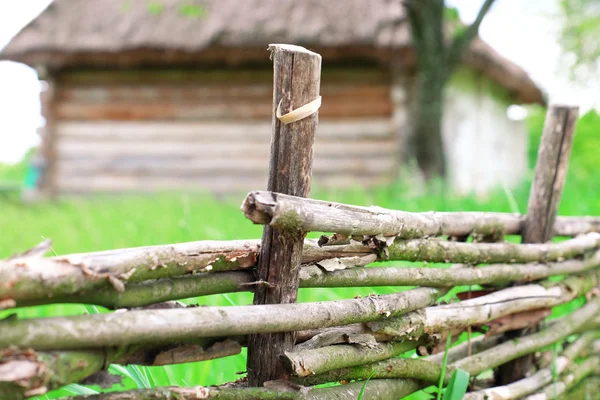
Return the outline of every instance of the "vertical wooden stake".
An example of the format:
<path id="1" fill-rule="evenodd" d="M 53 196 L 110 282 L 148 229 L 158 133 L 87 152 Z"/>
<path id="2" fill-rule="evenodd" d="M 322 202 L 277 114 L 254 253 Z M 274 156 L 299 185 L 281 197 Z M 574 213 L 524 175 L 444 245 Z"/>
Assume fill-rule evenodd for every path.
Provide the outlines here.
<path id="1" fill-rule="evenodd" d="M 553 226 L 565 181 L 568 168 L 568 162 L 573 142 L 576 122 L 578 115 L 578 107 L 553 105 L 548 109 L 537 158 L 534 178 L 529 197 L 528 208 L 522 235 L 522 243 L 544 243 L 551 239 L 551 230 Z M 523 378 L 532 366 L 533 355 L 528 355 L 515 360 L 502 366 L 499 371 L 500 384 L 505 385 Z M 524 330 L 510 332 L 505 335 L 507 340 L 513 339 L 524 335 Z"/>
<path id="2" fill-rule="evenodd" d="M 308 197 L 311 179 L 314 137 L 318 119 L 317 113 L 295 122 L 285 125 L 276 117 L 276 111 L 279 105 L 282 114 L 286 114 L 319 98 L 321 63 L 321 56 L 298 46 L 277 44 L 269 46 L 274 66 L 273 126 L 268 187 L 269 191 L 303 197 Z M 268 285 L 256 287 L 254 304 L 296 303 L 299 282 L 298 278 L 302 249 L 305 233 L 292 226 L 294 221 L 290 221 L 290 226 L 284 231 L 265 226 L 263 232 L 260 255 L 257 270 L 258 280 L 268 282 Z M 284 378 L 287 375 L 279 358 L 286 351 L 291 349 L 294 343 L 295 332 L 254 335 L 249 336 L 247 369 L 249 386 L 262 386 L 266 381 Z"/>

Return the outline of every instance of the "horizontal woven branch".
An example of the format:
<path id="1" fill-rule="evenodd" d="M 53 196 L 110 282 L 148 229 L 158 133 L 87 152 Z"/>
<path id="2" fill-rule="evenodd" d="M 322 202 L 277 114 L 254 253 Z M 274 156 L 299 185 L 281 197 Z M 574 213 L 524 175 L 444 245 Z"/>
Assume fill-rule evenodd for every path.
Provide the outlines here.
<path id="1" fill-rule="evenodd" d="M 61 301 L 72 302 L 69 296 L 82 295 L 81 301 L 87 297 L 89 301 L 113 307 L 137 306 L 196 295 L 220 293 L 243 290 L 243 285 L 250 284 L 240 275 L 231 275 L 228 279 L 198 278 L 213 282 L 199 293 L 179 296 L 190 289 L 186 280 L 178 281 L 179 291 L 169 294 L 171 282 L 155 283 L 136 287 L 137 293 L 126 293 L 127 284 L 162 278 L 171 278 L 188 274 L 250 269 L 255 266 L 258 255 L 258 240 L 218 242 L 209 241 L 137 248 L 43 258 L 44 249 L 0 262 L 0 290 L 0 309 Z M 388 247 L 380 242 L 375 248 L 356 242 L 347 245 L 319 246 L 315 240 L 306 240 L 302 260 L 304 264 L 315 263 L 324 267 L 326 259 L 333 270 L 364 265 L 376 260 L 396 260 L 464 263 L 468 264 L 491 263 L 520 263 L 560 261 L 580 256 L 600 246 L 600 233 L 593 232 L 560 243 L 548 244 L 478 243 L 449 242 L 438 239 L 397 240 Z M 429 279 L 433 286 L 448 286 L 442 276 L 449 272 L 427 272 L 420 277 L 423 283 Z M 521 279 L 525 268 L 516 266 L 514 271 L 497 267 L 503 271 L 482 273 L 491 278 L 497 272 L 502 277 Z M 574 262 L 549 267 L 567 272 L 588 269 L 591 263 Z M 396 274 L 396 282 L 388 281 L 385 285 L 402 284 L 402 276 L 398 272 L 380 273 L 379 282 Z M 544 266 L 532 266 L 532 277 L 542 277 L 550 271 Z M 371 283 L 368 278 L 355 286 L 375 286 L 378 279 L 373 271 Z M 318 274 L 310 273 L 316 283 L 304 287 L 316 287 L 327 279 L 317 279 Z M 417 273 L 408 273 L 407 279 L 415 279 Z M 480 276 L 481 272 L 475 272 L 473 276 Z M 352 277 L 354 272 L 344 272 Z M 335 281 L 333 274 L 328 280 Z M 486 283 L 484 278 L 477 283 Z M 332 283 L 321 285 L 330 287 Z"/>
<path id="2" fill-rule="evenodd" d="M 331 232 L 346 235 L 381 235 L 406 239 L 445 235 L 459 237 L 470 236 L 520 235 L 523 229 L 525 217 L 517 214 L 485 212 L 435 212 L 415 213 L 385 209 L 380 207 L 363 207 L 309 199 L 265 191 L 255 191 L 248 194 L 241 207 L 247 218 L 257 224 L 267 224 L 280 229 L 298 229 L 308 232 Z M 558 217 L 554 226 L 554 236 L 572 236 L 592 232 L 600 232 L 600 217 Z"/>

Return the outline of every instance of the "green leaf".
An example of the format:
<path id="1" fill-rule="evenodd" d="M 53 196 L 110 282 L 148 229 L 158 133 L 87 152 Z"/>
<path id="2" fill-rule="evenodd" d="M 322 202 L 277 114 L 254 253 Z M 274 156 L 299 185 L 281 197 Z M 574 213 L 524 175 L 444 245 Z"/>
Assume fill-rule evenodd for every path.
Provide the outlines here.
<path id="1" fill-rule="evenodd" d="M 66 386 L 63 389 L 77 395 L 84 395 L 99 394 L 100 392 L 94 390 L 78 384 L 70 384 Z"/>
<path id="2" fill-rule="evenodd" d="M 100 314 L 100 312 L 96 306 L 94 305 L 89 305 L 85 304 L 84 306 L 88 314 Z"/>
<path id="3" fill-rule="evenodd" d="M 460 369 L 456 369 L 453 374 L 451 378 L 448 386 L 444 395 L 444 400 L 461 400 L 464 396 L 468 389 L 469 383 L 470 374 L 465 371 Z"/>
<path id="4" fill-rule="evenodd" d="M 447 364 L 448 352 L 451 345 L 452 336 L 450 332 L 448 332 L 448 334 L 445 349 L 443 360 L 441 368 L 441 372 L 438 386 L 437 399 L 437 400 L 441 400 L 441 395 L 442 395 L 445 378 L 447 368 Z"/>
<path id="5" fill-rule="evenodd" d="M 153 387 L 146 373 L 146 367 L 140 367 L 136 365 L 129 365 L 125 368 L 129 371 L 131 377 L 139 388 L 143 388 L 148 389 Z"/>
<path id="6" fill-rule="evenodd" d="M 363 385 L 360 392 L 359 393 L 357 400 L 362 400 L 366 387 L 368 383 L 374 375 L 375 373 L 375 371 L 373 371 Z"/>

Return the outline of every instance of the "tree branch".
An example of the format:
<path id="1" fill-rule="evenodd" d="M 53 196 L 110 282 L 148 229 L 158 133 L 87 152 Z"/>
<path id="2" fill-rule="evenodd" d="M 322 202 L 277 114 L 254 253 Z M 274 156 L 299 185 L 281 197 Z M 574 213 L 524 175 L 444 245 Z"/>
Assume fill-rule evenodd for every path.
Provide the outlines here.
<path id="1" fill-rule="evenodd" d="M 596 297 L 590 301 L 585 305 L 562 319 L 560 324 L 554 324 L 551 328 L 543 330 L 537 333 L 511 340 L 495 347 L 459 361 L 456 362 L 452 365 L 465 370 L 473 376 L 487 369 L 495 368 L 519 357 L 531 353 L 556 342 L 579 330 L 586 322 L 600 311 L 600 297 Z"/>
<path id="2" fill-rule="evenodd" d="M 454 38 L 446 53 L 446 66 L 450 74 L 461 61 L 464 53 L 471 42 L 477 36 L 479 28 L 485 16 L 493 4 L 495 0 L 485 0 L 479 11 L 477 16 L 473 23 L 469 26 L 460 34 Z"/>
<path id="3" fill-rule="evenodd" d="M 134 344 L 160 344 L 173 343 L 205 337 L 225 337 L 259 333 L 285 332 L 342 325 L 358 322 L 366 322 L 407 313 L 432 304 L 447 291 L 442 289 L 420 288 L 389 295 L 315 303 L 215 307 L 157 310 L 140 310 L 118 313 L 18 320 L 9 319 L 0 321 L 0 348 L 11 345 L 41 349 L 75 349 Z"/>
<path id="4" fill-rule="evenodd" d="M 528 285 L 509 288 L 455 304 L 442 305 L 430 307 L 407 314 L 399 318 L 394 318 L 366 323 L 374 332 L 392 336 L 398 341 L 433 333 L 451 330 L 462 330 L 470 326 L 479 326 L 504 316 L 526 311 L 550 308 L 570 301 L 588 292 L 598 285 L 600 272 L 595 271 L 582 276 L 572 276 L 559 283 L 547 282 L 537 285 Z"/>
<path id="5" fill-rule="evenodd" d="M 557 261 L 576 257 L 596 248 L 600 245 L 600 233 L 592 233 L 559 243 L 541 244 L 487 243 L 469 243 L 444 241 L 437 239 L 426 239 L 398 240 L 386 248 L 388 260 L 420 261 L 435 262 L 451 262 L 469 264 L 473 265 L 483 263 L 521 263 Z"/>
<path id="6" fill-rule="evenodd" d="M 549 366 L 538 371 L 531 376 L 507 385 L 467 393 L 464 398 L 466 400 L 482 400 L 491 399 L 499 397 L 506 400 L 518 399 L 533 393 L 552 382 L 553 376 L 553 368 Z M 598 336 L 598 332 L 587 332 L 582 335 L 572 344 L 556 360 L 556 372 L 561 375 L 572 363 L 579 354 Z"/>
<path id="7" fill-rule="evenodd" d="M 20 350 L 13 347 L 5 349 L 0 349 L 0 398 L 21 399 L 34 394 L 38 395 L 71 383 L 77 383 L 102 370 L 110 363 L 146 365 L 154 366 L 210 360 L 240 353 L 241 347 L 238 342 L 228 339 L 219 342 L 212 339 L 203 339 L 189 344 L 161 347 L 148 347 L 132 346 L 121 348 L 108 348 L 92 350 L 70 351 L 38 352 L 31 349 Z"/>
<path id="8" fill-rule="evenodd" d="M 424 340 L 407 341 L 400 343 L 377 343 L 372 335 L 361 335 L 368 339 L 360 338 L 350 339 L 356 341 L 364 340 L 363 343 L 327 346 L 316 349 L 286 352 L 284 357 L 282 356 L 289 371 L 297 376 L 302 377 L 319 374 L 333 370 L 361 365 L 394 357 L 413 349 L 420 345 L 425 344 Z"/>
<path id="9" fill-rule="evenodd" d="M 293 220 L 299 229 L 309 232 L 333 232 L 347 236 L 356 235 L 378 235 L 408 239 L 445 235 L 459 237 L 463 236 L 520 235 L 524 225 L 525 217 L 517 214 L 485 212 L 428 212 L 418 213 L 393 210 L 377 207 L 364 207 L 303 198 L 264 191 L 253 191 L 247 195 L 241 207 L 246 217 L 256 224 L 267 224 L 276 228 L 284 228 L 284 223 Z M 600 217 L 559 217 L 554 225 L 554 236 L 576 236 L 583 233 L 600 232 Z"/>

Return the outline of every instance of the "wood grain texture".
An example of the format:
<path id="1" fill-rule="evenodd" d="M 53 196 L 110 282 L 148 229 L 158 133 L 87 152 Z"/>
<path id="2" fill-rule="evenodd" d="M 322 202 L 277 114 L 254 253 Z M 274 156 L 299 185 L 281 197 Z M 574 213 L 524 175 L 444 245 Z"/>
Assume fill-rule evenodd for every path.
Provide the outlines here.
<path id="1" fill-rule="evenodd" d="M 42 115 L 45 120 L 45 125 L 38 130 L 41 140 L 41 153 L 45 160 L 45 170 L 40 178 L 39 187 L 41 193 L 50 196 L 54 195 L 56 191 L 55 183 L 57 154 L 56 153 L 56 145 L 57 137 L 56 126 L 57 122 L 55 112 L 55 104 L 54 99 L 56 95 L 56 82 L 52 77 L 43 74 L 39 77 L 45 80 L 46 85 L 40 94 L 41 111 Z"/>
<path id="2" fill-rule="evenodd" d="M 316 99 L 320 94 L 321 66 L 321 56 L 300 47 L 285 45 L 270 45 L 270 49 L 274 67 L 273 118 L 273 129 L 269 170 L 268 190 L 301 197 L 307 197 L 310 190 L 313 154 L 313 147 L 318 120 L 318 113 L 287 125 L 282 124 L 275 116 L 276 108 L 280 107 L 283 115 Z M 263 231 L 261 251 L 257 268 L 257 280 L 269 282 L 269 287 L 259 286 L 255 292 L 254 305 L 296 303 L 303 242 L 305 234 L 299 227 L 291 226 L 287 229 L 281 230 L 266 226 Z M 247 366 L 249 386 L 261 386 L 267 381 L 285 378 L 289 375 L 279 358 L 286 352 L 292 349 L 295 339 L 295 332 L 283 332 L 249 336 Z"/>
<path id="3" fill-rule="evenodd" d="M 579 107 L 552 105 L 547 112 L 536 164 L 534 180 L 531 187 L 527 212 L 522 235 L 522 243 L 544 243 L 551 239 L 556 215 L 565 181 L 569 158 L 572 147 Z M 501 366 L 498 372 L 498 377 L 501 384 L 506 385 L 524 378 L 533 366 L 534 359 L 532 355 L 527 355 Z M 518 338 L 529 332 L 532 328 L 508 332 L 505 336 L 507 340 Z"/>
<path id="4" fill-rule="evenodd" d="M 534 181 L 531 188 L 525 225 L 523 235 L 523 243 L 542 243 L 549 240 L 566 178 L 568 163 L 574 137 L 576 121 L 578 117 L 578 107 L 562 106 L 555 105 L 550 107 L 547 113 L 536 164 Z"/>
<path id="5" fill-rule="evenodd" d="M 125 143 L 136 143 L 141 140 L 160 141 L 209 141 L 214 139 L 247 141 L 262 140 L 269 141 L 271 133 L 271 123 L 266 121 L 251 121 L 243 123 L 231 121 L 94 121 L 59 121 L 56 125 L 56 131 L 63 141 L 97 141 L 106 142 L 117 141 Z M 317 143 L 321 140 L 350 140 L 393 139 L 393 130 L 391 122 L 388 118 L 362 118 L 360 119 L 340 119 L 321 121 L 319 125 Z"/>

